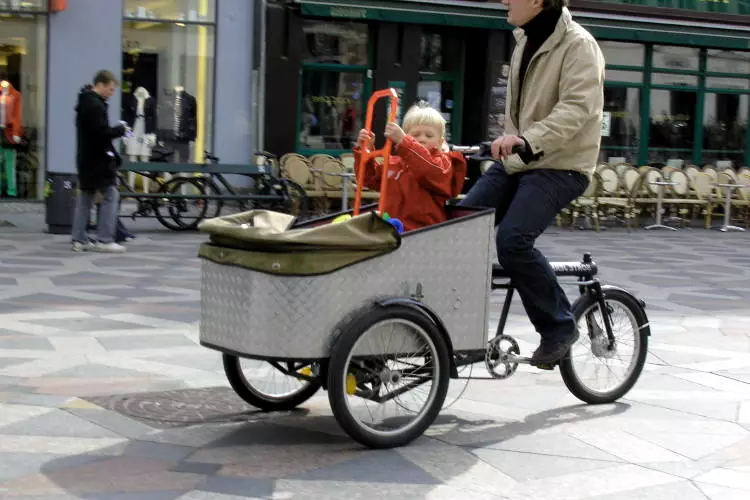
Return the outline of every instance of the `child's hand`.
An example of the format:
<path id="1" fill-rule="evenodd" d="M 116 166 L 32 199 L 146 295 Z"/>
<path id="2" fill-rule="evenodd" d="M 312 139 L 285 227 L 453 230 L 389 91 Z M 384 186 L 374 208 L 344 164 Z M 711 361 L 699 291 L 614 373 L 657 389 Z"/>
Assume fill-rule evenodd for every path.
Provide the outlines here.
<path id="1" fill-rule="evenodd" d="M 366 129 L 361 129 L 358 136 L 357 143 L 359 145 L 360 145 L 364 142 L 365 143 L 370 143 L 374 138 L 374 134 L 368 130 Z"/>
<path id="2" fill-rule="evenodd" d="M 396 146 L 402 141 L 405 136 L 405 133 L 400 126 L 395 123 L 391 122 L 386 125 L 385 134 L 386 138 L 390 139 Z"/>

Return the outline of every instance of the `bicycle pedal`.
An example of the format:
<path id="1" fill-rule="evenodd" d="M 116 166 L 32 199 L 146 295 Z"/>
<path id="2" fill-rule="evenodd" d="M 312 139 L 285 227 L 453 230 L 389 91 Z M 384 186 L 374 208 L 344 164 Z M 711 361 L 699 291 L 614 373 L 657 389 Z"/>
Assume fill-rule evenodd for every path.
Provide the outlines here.
<path id="1" fill-rule="evenodd" d="M 509 354 L 507 360 L 507 361 L 511 363 L 524 364 L 531 364 L 531 361 L 529 357 L 518 356 L 511 354 Z"/>
<path id="2" fill-rule="evenodd" d="M 541 363 L 543 364 L 539 364 L 531 365 L 541 370 L 553 371 L 554 370 L 556 365 L 554 364 L 547 364 Z"/>

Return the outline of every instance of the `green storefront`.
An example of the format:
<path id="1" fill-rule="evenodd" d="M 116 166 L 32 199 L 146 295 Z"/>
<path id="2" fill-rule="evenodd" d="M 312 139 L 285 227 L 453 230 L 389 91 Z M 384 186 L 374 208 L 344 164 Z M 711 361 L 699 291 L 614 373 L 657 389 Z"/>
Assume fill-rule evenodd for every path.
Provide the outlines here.
<path id="1" fill-rule="evenodd" d="M 266 149 L 282 154 L 287 152 L 340 154 L 349 150 L 363 121 L 367 99 L 373 89 L 397 86 L 407 106 L 422 98 L 440 109 L 448 121 L 450 142 L 468 144 L 491 138 L 502 129 L 501 111 L 505 93 L 504 65 L 508 62 L 513 40 L 501 2 L 422 0 L 287 0 L 267 4 L 265 125 Z M 608 64 L 601 162 L 624 160 L 634 164 L 731 162 L 735 167 L 750 162 L 748 117 L 750 113 L 750 0 L 571 0 L 572 15 L 598 38 Z M 376 121 L 375 129 L 382 129 L 382 120 Z"/>

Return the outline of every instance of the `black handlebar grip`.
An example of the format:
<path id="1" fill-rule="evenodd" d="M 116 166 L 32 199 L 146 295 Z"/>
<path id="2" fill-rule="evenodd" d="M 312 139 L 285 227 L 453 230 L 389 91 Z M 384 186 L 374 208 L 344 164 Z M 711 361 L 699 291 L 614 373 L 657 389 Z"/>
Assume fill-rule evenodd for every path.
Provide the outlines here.
<path id="1" fill-rule="evenodd" d="M 491 160 L 496 160 L 492 157 L 491 148 L 491 142 L 482 142 L 479 146 L 479 151 L 468 158 L 474 160 L 482 161 Z M 522 154 L 525 150 L 525 143 L 524 145 L 520 145 L 512 147 L 512 154 Z"/>

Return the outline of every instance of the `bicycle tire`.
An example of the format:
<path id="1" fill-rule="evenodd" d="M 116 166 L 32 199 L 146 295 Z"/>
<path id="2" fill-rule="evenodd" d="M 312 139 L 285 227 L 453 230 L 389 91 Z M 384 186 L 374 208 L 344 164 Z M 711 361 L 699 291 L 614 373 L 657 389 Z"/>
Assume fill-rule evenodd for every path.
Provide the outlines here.
<path id="1" fill-rule="evenodd" d="M 295 409 L 315 395 L 321 387 L 321 380 L 310 380 L 293 392 L 283 395 L 274 395 L 266 393 L 255 387 L 251 381 L 246 378 L 241 366 L 241 358 L 227 354 L 223 354 L 222 358 L 225 375 L 235 393 L 247 403 L 264 411 L 287 411 Z"/>
<path id="2" fill-rule="evenodd" d="M 619 304 L 628 314 L 630 318 L 637 325 L 634 329 L 638 342 L 638 352 L 634 353 L 635 363 L 632 370 L 623 382 L 609 391 L 595 391 L 585 386 L 578 375 L 570 354 L 566 355 L 560 362 L 560 373 L 566 386 L 573 395 L 582 401 L 589 404 L 604 404 L 611 403 L 619 399 L 629 392 L 635 384 L 643 371 L 648 351 L 648 334 L 647 329 L 648 321 L 645 312 L 633 297 L 621 289 L 603 289 L 605 304 Z M 599 307 L 596 296 L 592 294 L 585 294 L 573 306 L 573 311 L 577 324 L 588 311 Z"/>
<path id="3" fill-rule="evenodd" d="M 166 228 L 175 231 L 186 231 L 196 229 L 199 223 L 205 218 L 208 208 L 208 204 L 204 202 L 198 212 L 198 215 L 191 221 L 184 221 L 181 215 L 183 204 L 194 203 L 203 201 L 199 199 L 192 199 L 188 200 L 172 198 L 166 200 L 166 205 L 162 205 L 162 201 L 158 198 L 154 200 L 155 204 L 155 215 L 158 221 Z M 193 178 L 179 177 L 175 177 L 164 183 L 160 188 L 159 193 L 168 194 L 172 194 L 179 193 L 184 185 L 188 184 L 197 191 L 201 195 L 206 195 L 204 184 Z M 162 215 L 161 208 L 166 206 L 168 211 L 167 215 Z"/>

